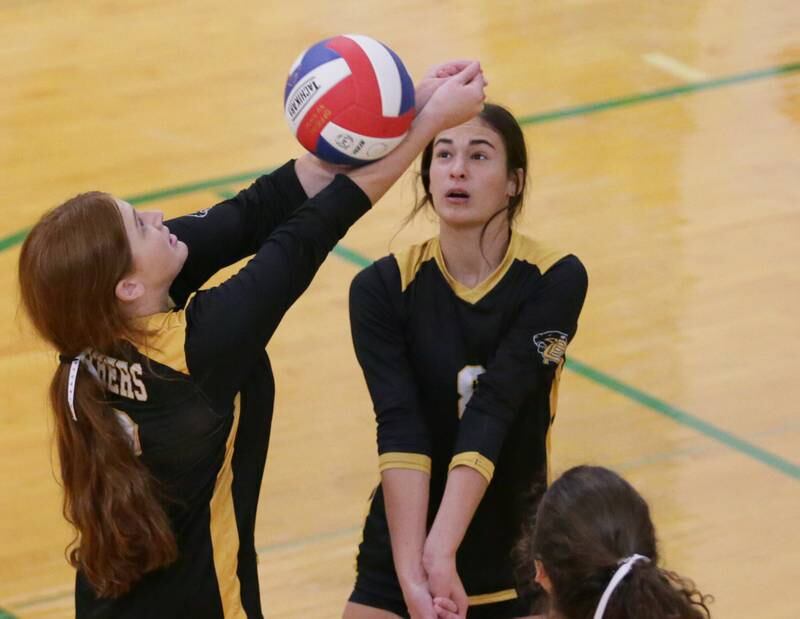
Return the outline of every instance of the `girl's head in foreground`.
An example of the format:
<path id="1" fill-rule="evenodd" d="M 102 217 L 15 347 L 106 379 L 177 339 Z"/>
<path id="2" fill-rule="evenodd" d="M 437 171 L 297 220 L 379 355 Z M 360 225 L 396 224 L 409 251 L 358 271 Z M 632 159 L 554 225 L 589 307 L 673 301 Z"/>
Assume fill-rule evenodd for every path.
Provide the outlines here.
<path id="1" fill-rule="evenodd" d="M 72 198 L 44 215 L 31 231 L 22 246 L 19 267 L 22 302 L 39 333 L 64 355 L 73 356 L 90 347 L 104 352 L 118 338 L 132 336 L 130 319 L 146 312 L 145 307 L 168 296 L 169 287 L 181 268 L 187 256 L 187 246 L 175 238 L 164 224 L 161 212 L 138 212 L 128 203 L 101 192 L 89 192 Z"/>
<path id="2" fill-rule="evenodd" d="M 99 191 L 78 195 L 44 215 L 27 236 L 20 253 L 19 276 L 22 304 L 36 329 L 62 356 L 51 382 L 50 398 L 55 420 L 55 433 L 64 490 L 64 515 L 77 529 L 77 537 L 69 554 L 70 564 L 79 567 L 100 596 L 117 596 L 129 590 L 144 573 L 172 562 L 176 555 L 175 539 L 152 478 L 134 453 L 113 409 L 108 406 L 103 386 L 91 374 L 91 361 L 78 356 L 89 350 L 120 357 L 126 356 L 120 341 L 140 342 L 145 335 L 136 328 L 134 317 L 157 311 L 168 302 L 168 289 L 186 259 L 187 249 L 163 224 L 161 212 L 138 213 L 127 203 Z M 74 380 L 74 402 L 68 400 L 70 373 Z"/>
<path id="3" fill-rule="evenodd" d="M 453 228 L 495 226 L 506 228 L 514 221 L 522 206 L 528 166 L 526 146 L 521 128 L 511 113 L 499 105 L 487 103 L 479 115 L 465 123 L 439 133 L 422 153 L 420 177 L 424 194 L 408 218 L 413 217 L 428 204 L 432 205 L 442 224 Z"/>
<path id="4" fill-rule="evenodd" d="M 660 567 L 654 528 L 647 503 L 631 485 L 614 472 L 602 467 L 580 466 L 568 470 L 550 486 L 539 505 L 533 527 L 522 540 L 519 550 L 529 565 L 532 558 L 535 568 L 535 580 L 549 593 L 551 617 L 562 619 L 633 619 L 646 617 L 652 619 L 699 619 L 710 616 L 705 603 L 711 599 L 697 591 L 692 583 Z"/>

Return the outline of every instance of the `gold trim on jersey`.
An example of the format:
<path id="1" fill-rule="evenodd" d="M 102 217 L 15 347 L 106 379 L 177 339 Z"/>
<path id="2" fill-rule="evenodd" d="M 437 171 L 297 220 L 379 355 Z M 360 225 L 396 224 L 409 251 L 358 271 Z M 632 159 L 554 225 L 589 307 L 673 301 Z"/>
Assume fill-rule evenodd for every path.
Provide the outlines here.
<path id="1" fill-rule="evenodd" d="M 240 584 L 237 572 L 238 566 L 239 537 L 232 492 L 233 473 L 232 462 L 241 410 L 240 396 L 238 393 L 234 400 L 234 416 L 232 426 L 226 444 L 224 460 L 216 480 L 213 494 L 210 504 L 210 531 L 216 576 L 223 609 L 223 614 L 226 619 L 247 618 L 241 603 Z"/>
<path id="2" fill-rule="evenodd" d="M 473 288 L 468 287 L 454 278 L 448 271 L 438 237 L 432 238 L 418 245 L 413 245 L 394 255 L 401 275 L 401 293 L 406 290 L 423 264 L 431 259 L 435 260 L 441 273 L 454 293 L 464 301 L 475 304 L 490 292 L 503 278 L 515 260 L 525 261 L 537 267 L 543 275 L 559 260 L 565 256 L 564 252 L 557 251 L 512 230 L 508 248 L 500 264 L 488 277 Z"/>
<path id="3" fill-rule="evenodd" d="M 550 422 L 546 434 L 546 463 L 547 485 L 549 486 L 552 480 L 551 473 L 551 432 L 555 419 L 557 410 L 558 394 L 561 376 L 565 362 L 563 357 L 557 366 L 551 386 L 549 396 Z"/>
<path id="4" fill-rule="evenodd" d="M 387 452 L 379 455 L 379 471 L 382 472 L 389 469 L 404 469 L 415 470 L 430 474 L 431 470 L 431 457 L 421 454 L 402 452 Z"/>
<path id="5" fill-rule="evenodd" d="M 449 471 L 458 466 L 466 466 L 475 470 L 479 473 L 490 483 L 494 474 L 495 466 L 492 461 L 476 451 L 458 453 L 453 457 L 448 468 Z"/>
<path id="6" fill-rule="evenodd" d="M 492 593 L 476 595 L 474 596 L 468 596 L 469 605 L 471 606 L 488 604 L 512 600 L 518 597 L 517 591 L 514 589 L 508 589 Z"/>
<path id="7" fill-rule="evenodd" d="M 137 327 L 153 332 L 146 340 L 142 346 L 137 346 L 139 352 L 151 359 L 176 371 L 185 374 L 189 374 L 185 353 L 186 327 L 186 316 L 184 310 L 154 314 L 135 320 Z"/>
<path id="8" fill-rule="evenodd" d="M 401 292 L 404 292 L 413 280 L 421 267 L 424 263 L 434 258 L 434 245 L 438 246 L 438 238 L 432 238 L 420 244 L 410 246 L 398 253 L 394 254 L 401 276 Z"/>
<path id="9" fill-rule="evenodd" d="M 512 237 L 508 252 L 512 253 L 515 258 L 522 260 L 536 266 L 543 275 L 557 262 L 569 254 L 562 251 L 551 247 L 512 230 Z"/>

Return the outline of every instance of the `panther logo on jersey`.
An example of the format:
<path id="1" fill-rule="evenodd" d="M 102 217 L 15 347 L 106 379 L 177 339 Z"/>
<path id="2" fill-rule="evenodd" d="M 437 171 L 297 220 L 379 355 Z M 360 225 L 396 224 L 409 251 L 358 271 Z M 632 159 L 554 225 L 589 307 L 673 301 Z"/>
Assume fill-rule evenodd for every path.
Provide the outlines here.
<path id="1" fill-rule="evenodd" d="M 207 215 L 209 210 L 207 207 L 196 212 L 189 215 L 189 216 L 197 218 L 205 218 Z"/>
<path id="2" fill-rule="evenodd" d="M 542 358 L 545 365 L 549 365 L 551 363 L 558 364 L 564 356 L 567 347 L 568 339 L 568 334 L 559 331 L 553 330 L 540 333 L 533 336 L 533 342 Z"/>

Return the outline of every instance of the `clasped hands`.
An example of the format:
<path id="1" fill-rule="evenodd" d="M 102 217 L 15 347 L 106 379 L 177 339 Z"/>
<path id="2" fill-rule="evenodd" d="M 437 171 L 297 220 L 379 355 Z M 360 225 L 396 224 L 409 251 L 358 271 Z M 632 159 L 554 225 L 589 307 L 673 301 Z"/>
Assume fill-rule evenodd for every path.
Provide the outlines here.
<path id="1" fill-rule="evenodd" d="M 455 554 L 440 552 L 426 544 L 422 559 L 422 572 L 421 577 L 401 583 L 406 604 L 412 619 L 465 619 L 468 605 L 468 598 L 456 569 Z"/>

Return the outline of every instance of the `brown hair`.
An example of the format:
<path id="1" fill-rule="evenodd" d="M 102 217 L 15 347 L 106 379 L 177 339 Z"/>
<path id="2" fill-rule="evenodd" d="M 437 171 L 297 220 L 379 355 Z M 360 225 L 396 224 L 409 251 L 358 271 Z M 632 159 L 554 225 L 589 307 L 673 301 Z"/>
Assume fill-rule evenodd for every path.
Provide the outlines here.
<path id="1" fill-rule="evenodd" d="M 68 547 L 68 561 L 82 572 L 100 597 L 116 597 L 127 592 L 145 573 L 173 562 L 177 555 L 177 545 L 155 480 L 135 455 L 113 409 L 105 402 L 105 391 L 81 363 L 75 387 L 74 407 L 78 421 L 72 421 L 67 399 L 69 363 L 60 363 L 50 384 L 50 398 L 55 420 L 55 435 L 64 490 L 63 515 L 76 528 L 76 536 Z M 23 306 L 39 334 L 66 357 L 73 357 L 87 349 L 121 356 L 121 341 L 143 337 L 123 314 L 115 293 L 116 283 L 133 268 L 133 259 L 119 208 L 111 195 L 90 191 L 72 198 L 44 215 L 23 242 L 19 263 L 19 279 Z"/>
<path id="2" fill-rule="evenodd" d="M 534 577 L 533 559 L 541 561 L 554 589 L 550 602 L 559 617 L 566 619 L 591 619 L 605 589 L 618 567 L 619 561 L 636 553 L 648 557 L 649 561 L 638 561 L 614 590 L 605 611 L 604 619 L 631 619 L 645 617 L 652 619 L 702 619 L 711 615 L 706 603 L 714 599 L 700 593 L 692 582 L 660 567 L 654 528 L 647 503 L 629 483 L 609 469 L 593 466 L 578 466 L 567 471 L 551 485 L 541 500 L 533 523 L 517 549 L 519 555 L 527 559 L 523 566 L 527 570 L 526 579 Z"/>

